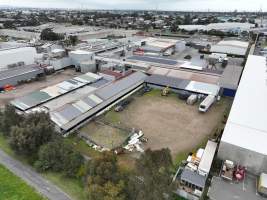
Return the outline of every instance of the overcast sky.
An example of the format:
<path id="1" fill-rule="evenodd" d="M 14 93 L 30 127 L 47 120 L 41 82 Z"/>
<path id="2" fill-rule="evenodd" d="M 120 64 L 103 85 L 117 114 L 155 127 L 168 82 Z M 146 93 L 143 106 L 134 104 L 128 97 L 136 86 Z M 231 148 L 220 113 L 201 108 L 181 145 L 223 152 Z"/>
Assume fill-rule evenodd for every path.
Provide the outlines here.
<path id="1" fill-rule="evenodd" d="M 99 9 L 142 9 L 175 10 L 187 10 L 206 11 L 210 10 L 215 11 L 232 11 L 236 9 L 239 11 L 247 10 L 250 11 L 258 11 L 261 7 L 263 11 L 267 11 L 267 0 L 0 0 L 0 6 L 6 6 L 4 5 L 15 6 L 30 7 L 53 8 L 76 8 Z"/>

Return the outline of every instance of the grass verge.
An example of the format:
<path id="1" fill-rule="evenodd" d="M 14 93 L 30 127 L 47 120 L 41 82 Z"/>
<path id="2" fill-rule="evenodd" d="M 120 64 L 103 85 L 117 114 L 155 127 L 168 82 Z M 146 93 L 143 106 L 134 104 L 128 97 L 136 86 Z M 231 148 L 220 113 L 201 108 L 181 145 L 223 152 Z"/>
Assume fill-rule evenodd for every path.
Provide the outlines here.
<path id="1" fill-rule="evenodd" d="M 33 188 L 26 184 L 23 180 L 16 176 L 2 165 L 0 165 L 0 199 L 5 200 L 44 200 L 46 199 L 36 192 Z"/>
<path id="2" fill-rule="evenodd" d="M 63 175 L 59 173 L 55 173 L 49 172 L 48 173 L 44 173 L 42 174 L 44 177 L 52 182 L 60 188 L 65 192 L 74 200 L 86 200 L 86 194 L 82 182 L 77 179 L 73 179 L 67 178 Z"/>
<path id="3" fill-rule="evenodd" d="M 40 175 L 44 176 L 47 179 L 53 183 L 66 193 L 74 200 L 85 200 L 86 198 L 83 185 L 82 184 L 79 180 L 74 179 L 66 178 L 60 173 L 45 173 Z M 0 134 L 0 148 L 6 153 L 12 157 L 20 161 L 26 165 L 29 165 L 29 162 L 24 158 L 15 154 L 13 150 L 10 147 L 7 140 Z M 2 194 L 1 187 L 1 182 L 0 184 L 0 199 L 9 200 L 13 200 L 13 198 L 1 198 L 1 192 Z M 79 148 L 83 149 L 86 144 L 87 146 L 86 142 L 84 145 L 81 141 L 78 146 L 79 146 Z M 1 178 L 5 176 L 0 175 L 0 182 L 2 181 Z M 28 198 L 24 200 L 33 200 L 30 198 Z M 17 200 L 15 197 L 14 200 Z M 18 200 L 21 200 L 20 197 Z"/>

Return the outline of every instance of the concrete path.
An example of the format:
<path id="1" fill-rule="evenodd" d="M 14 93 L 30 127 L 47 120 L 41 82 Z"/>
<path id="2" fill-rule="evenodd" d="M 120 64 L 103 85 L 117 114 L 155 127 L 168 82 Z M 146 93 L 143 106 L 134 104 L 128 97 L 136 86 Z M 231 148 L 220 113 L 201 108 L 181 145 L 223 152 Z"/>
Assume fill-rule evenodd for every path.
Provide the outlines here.
<path id="1" fill-rule="evenodd" d="M 65 193 L 56 186 L 47 180 L 42 177 L 41 175 L 36 172 L 30 167 L 25 165 L 11 157 L 1 150 L 0 151 L 0 163 L 16 175 L 21 178 L 27 183 L 34 188 L 45 197 L 49 199 L 50 200 L 71 200 L 71 198 Z"/>

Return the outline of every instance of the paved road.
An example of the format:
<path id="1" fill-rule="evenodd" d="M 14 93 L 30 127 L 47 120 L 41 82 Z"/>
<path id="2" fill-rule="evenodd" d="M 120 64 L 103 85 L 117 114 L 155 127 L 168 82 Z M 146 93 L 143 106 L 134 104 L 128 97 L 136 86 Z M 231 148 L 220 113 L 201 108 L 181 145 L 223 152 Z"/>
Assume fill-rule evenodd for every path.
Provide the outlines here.
<path id="1" fill-rule="evenodd" d="M 20 177 L 31 186 L 34 188 L 44 196 L 50 200 L 71 200 L 71 198 L 65 193 L 53 184 L 47 180 L 37 173 L 31 168 L 14 159 L 1 150 L 0 151 L 0 164 L 2 164 L 16 175 Z"/>

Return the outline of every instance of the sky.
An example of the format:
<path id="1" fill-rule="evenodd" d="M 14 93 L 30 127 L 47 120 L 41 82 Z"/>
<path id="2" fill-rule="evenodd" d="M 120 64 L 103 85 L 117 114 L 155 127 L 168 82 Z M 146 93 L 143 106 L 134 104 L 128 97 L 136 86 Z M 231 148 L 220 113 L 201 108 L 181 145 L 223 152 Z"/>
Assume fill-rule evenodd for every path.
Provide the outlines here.
<path id="1" fill-rule="evenodd" d="M 85 9 L 127 9 L 150 10 L 170 10 L 193 11 L 191 10 L 200 11 L 231 11 L 235 10 L 242 11 L 258 11 L 262 8 L 263 11 L 267 11 L 267 0 L 0 0 L 0 6 L 8 6 L 31 7 L 50 8 L 54 8 Z"/>

